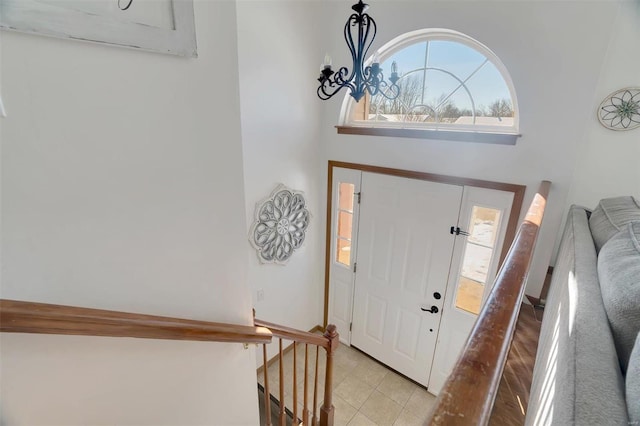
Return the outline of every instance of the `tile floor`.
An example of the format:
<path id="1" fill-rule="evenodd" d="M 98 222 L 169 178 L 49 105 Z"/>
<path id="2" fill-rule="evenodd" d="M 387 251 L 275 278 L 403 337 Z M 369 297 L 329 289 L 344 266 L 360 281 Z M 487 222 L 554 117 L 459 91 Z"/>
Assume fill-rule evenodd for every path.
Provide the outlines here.
<path id="1" fill-rule="evenodd" d="M 335 354 L 333 393 L 333 404 L 335 408 L 334 425 L 339 426 L 345 425 L 354 426 L 374 425 L 385 426 L 403 426 L 422 425 L 436 398 L 423 388 L 391 370 L 359 351 L 341 344 Z M 293 351 L 289 351 L 283 358 L 285 391 L 285 406 L 293 411 Z M 304 345 L 298 345 L 296 371 L 298 417 L 302 417 L 304 365 Z M 267 373 L 270 392 L 279 399 L 279 362 L 269 366 Z M 324 392 L 325 354 L 320 350 L 319 375 L 322 379 L 318 385 L 318 408 L 321 404 Z M 312 398 L 313 378 L 312 370 L 315 365 L 315 349 L 309 348 L 309 407 L 313 406 Z M 259 372 L 258 381 L 264 385 L 264 376 Z"/>

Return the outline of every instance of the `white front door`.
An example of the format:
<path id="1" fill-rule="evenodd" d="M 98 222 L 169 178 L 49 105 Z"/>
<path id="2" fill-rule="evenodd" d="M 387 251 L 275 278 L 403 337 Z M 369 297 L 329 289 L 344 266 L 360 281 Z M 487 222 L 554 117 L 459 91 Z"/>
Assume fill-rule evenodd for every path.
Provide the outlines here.
<path id="1" fill-rule="evenodd" d="M 353 304 L 353 324 L 350 343 L 424 386 L 429 386 L 429 377 L 441 316 L 455 238 L 449 233 L 451 225 L 457 223 L 463 190 L 461 186 L 362 172 L 359 234 L 356 277 Z"/>
<path id="2" fill-rule="evenodd" d="M 433 394 L 438 394 L 452 370 L 494 282 L 513 200 L 513 193 L 497 190 L 465 186 L 461 209 L 459 225 L 468 235 L 457 235 L 449 280 L 443 306 L 443 313 L 428 390 Z"/>

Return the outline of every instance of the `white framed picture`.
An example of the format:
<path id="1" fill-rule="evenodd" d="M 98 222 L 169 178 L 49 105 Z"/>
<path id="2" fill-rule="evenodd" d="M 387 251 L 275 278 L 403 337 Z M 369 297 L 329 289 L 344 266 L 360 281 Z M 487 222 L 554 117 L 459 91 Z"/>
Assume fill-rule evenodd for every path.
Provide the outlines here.
<path id="1" fill-rule="evenodd" d="M 131 48 L 190 57 L 197 57 L 194 17 L 193 0 L 0 0 L 0 28 L 42 35 L 108 44 Z"/>

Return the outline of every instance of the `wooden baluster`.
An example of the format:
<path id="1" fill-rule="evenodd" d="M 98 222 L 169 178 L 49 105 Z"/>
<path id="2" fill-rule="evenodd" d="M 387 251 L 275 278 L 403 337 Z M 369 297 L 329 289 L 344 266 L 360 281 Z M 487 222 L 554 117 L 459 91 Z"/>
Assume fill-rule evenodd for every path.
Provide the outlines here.
<path id="1" fill-rule="evenodd" d="M 318 373 L 319 351 L 319 346 L 316 346 L 316 353 L 315 372 L 314 385 L 313 408 L 312 413 L 313 417 L 312 422 L 312 426 L 317 426 L 318 422 L 317 421 L 317 416 L 316 412 L 317 406 L 318 384 Z"/>
<path id="2" fill-rule="evenodd" d="M 286 426 L 285 406 L 284 393 L 284 377 L 283 354 L 283 348 L 282 337 L 279 340 L 279 407 L 280 409 L 279 414 L 279 418 L 280 426 Z"/>
<path id="3" fill-rule="evenodd" d="M 264 385 L 265 412 L 266 422 L 265 426 L 271 426 L 271 412 L 270 395 L 268 379 L 268 375 L 267 348 L 266 344 L 263 344 L 263 363 Z"/>
<path id="4" fill-rule="evenodd" d="M 295 341 L 293 343 L 293 406 L 292 410 L 293 414 L 293 418 L 292 425 L 298 425 L 297 406 L 297 345 Z"/>
<path id="5" fill-rule="evenodd" d="M 332 403 L 332 387 L 333 365 L 333 357 L 339 343 L 338 334 L 335 325 L 329 324 L 326 329 L 324 335 L 329 341 L 329 346 L 326 350 L 327 352 L 324 397 L 323 405 L 320 411 L 320 426 L 333 426 L 334 422 L 334 407 Z"/>
<path id="6" fill-rule="evenodd" d="M 304 405 L 303 410 L 303 416 L 302 421 L 305 426 L 308 426 L 309 415 L 308 404 L 308 394 L 307 390 L 308 380 L 308 344 L 305 344 L 305 354 L 304 377 L 304 394 L 303 401 Z"/>

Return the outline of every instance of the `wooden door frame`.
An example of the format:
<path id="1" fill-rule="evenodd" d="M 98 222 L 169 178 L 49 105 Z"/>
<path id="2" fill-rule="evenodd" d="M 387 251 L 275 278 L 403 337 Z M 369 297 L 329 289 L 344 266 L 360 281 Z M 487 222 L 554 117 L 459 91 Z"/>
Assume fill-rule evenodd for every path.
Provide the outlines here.
<path id="1" fill-rule="evenodd" d="M 521 185 L 452 176 L 384 167 L 362 164 L 328 160 L 326 230 L 324 305 L 324 315 L 323 322 L 325 329 L 328 322 L 330 267 L 332 258 L 331 253 L 333 194 L 333 168 L 353 169 L 361 171 L 426 181 L 464 186 L 470 186 L 514 193 L 511 209 L 499 262 L 500 267 L 515 236 L 526 189 L 526 185 Z"/>

